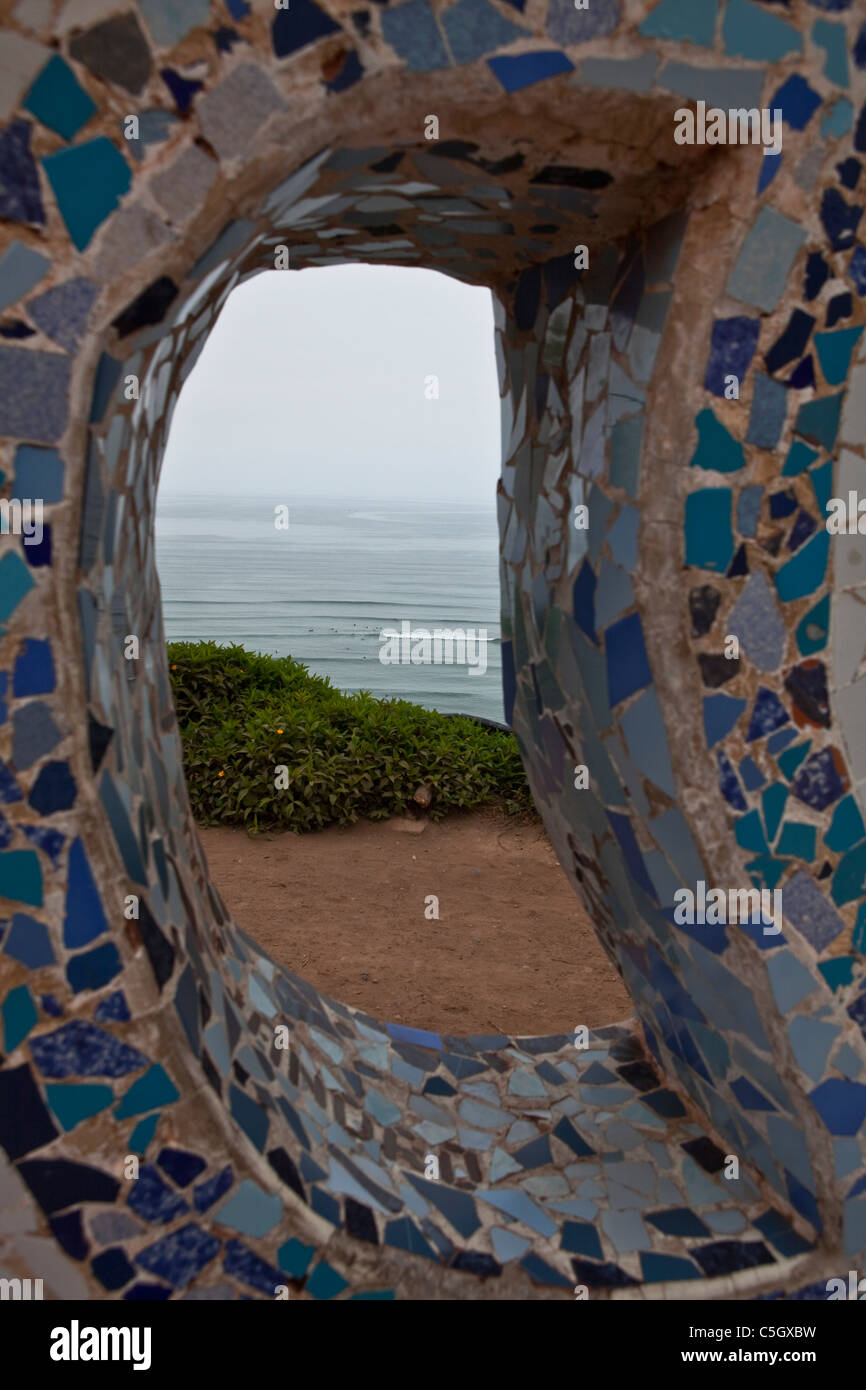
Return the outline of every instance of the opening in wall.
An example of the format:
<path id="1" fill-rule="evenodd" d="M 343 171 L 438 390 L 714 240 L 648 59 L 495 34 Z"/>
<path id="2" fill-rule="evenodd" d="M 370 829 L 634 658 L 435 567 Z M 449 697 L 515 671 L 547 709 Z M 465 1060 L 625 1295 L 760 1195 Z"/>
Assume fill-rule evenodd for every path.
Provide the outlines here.
<path id="1" fill-rule="evenodd" d="M 599 1001 L 599 1021 L 628 1012 L 624 993 L 564 877 L 534 811 L 514 738 L 502 729 L 435 716 L 467 714 L 495 725 L 503 720 L 495 487 L 500 465 L 500 414 L 490 293 L 434 272 L 403 268 L 354 266 L 287 274 L 262 272 L 231 294 L 177 405 L 166 450 L 156 529 L 166 628 L 190 794 L 214 880 L 237 920 L 281 961 L 329 993 L 393 1021 L 453 1031 L 530 1031 L 564 1026 L 565 1001 L 603 982 L 618 998 Z M 575 959 L 575 929 L 595 957 L 564 990 L 562 965 Z"/>

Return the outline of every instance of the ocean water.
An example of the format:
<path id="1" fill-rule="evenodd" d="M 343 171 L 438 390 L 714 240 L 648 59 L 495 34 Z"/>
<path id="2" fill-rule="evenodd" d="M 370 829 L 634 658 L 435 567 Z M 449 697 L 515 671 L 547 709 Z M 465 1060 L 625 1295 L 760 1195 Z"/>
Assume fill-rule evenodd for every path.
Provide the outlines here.
<path id="1" fill-rule="evenodd" d="M 469 713 L 503 721 L 499 608 L 498 539 L 494 498 L 487 504 L 301 498 L 289 506 L 289 530 L 274 528 L 274 507 L 282 498 L 240 496 L 211 498 L 160 491 L 156 519 L 156 550 L 167 639 L 233 641 L 252 651 L 292 656 L 341 689 L 401 698 L 444 712 Z M 486 629 L 487 670 L 471 674 L 469 665 L 382 664 L 380 633 L 389 626 L 399 629 L 405 620 L 414 628 Z"/>

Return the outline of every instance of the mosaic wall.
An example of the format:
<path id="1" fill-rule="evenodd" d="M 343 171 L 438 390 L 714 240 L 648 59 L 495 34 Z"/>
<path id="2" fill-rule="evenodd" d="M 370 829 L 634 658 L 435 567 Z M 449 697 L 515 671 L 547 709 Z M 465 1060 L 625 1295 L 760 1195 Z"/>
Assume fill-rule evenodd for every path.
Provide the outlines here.
<path id="1" fill-rule="evenodd" d="M 866 252 L 859 201 L 866 144 L 866 25 L 850 0 L 483 0 L 267 4 L 262 0 L 23 0 L 5 5 L 0 54 L 0 498 L 45 503 L 42 532 L 0 536 L 0 962 L 0 1267 L 62 1298 L 573 1298 L 576 1284 L 592 1298 L 826 1297 L 826 1279 L 862 1267 L 866 1230 L 866 710 L 860 691 L 866 635 L 866 538 L 827 530 L 827 504 L 863 485 L 866 436 Z M 504 430 L 500 515 L 506 703 L 551 840 L 634 998 L 636 1018 L 579 1036 L 565 998 L 562 1036 L 450 1038 L 378 1021 L 329 999 L 267 958 L 230 919 L 210 881 L 189 811 L 166 665 L 152 526 L 160 460 L 175 401 L 231 289 L 288 254 L 291 269 L 358 261 L 426 266 L 493 289 Z M 780 110 L 783 149 L 675 143 L 678 108 Z M 780 931 L 746 923 L 680 925 L 675 894 L 701 884 L 782 891 Z"/>

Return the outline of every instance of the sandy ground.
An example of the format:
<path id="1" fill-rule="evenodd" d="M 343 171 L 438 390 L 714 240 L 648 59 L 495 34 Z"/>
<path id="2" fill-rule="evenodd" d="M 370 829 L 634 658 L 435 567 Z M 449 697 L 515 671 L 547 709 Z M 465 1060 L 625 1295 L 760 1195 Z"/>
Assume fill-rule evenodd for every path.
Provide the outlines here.
<path id="1" fill-rule="evenodd" d="M 249 835 L 223 826 L 200 831 L 213 879 L 238 923 L 279 961 L 334 998 L 359 1007 L 381 1020 L 460 1035 L 481 1032 L 543 1034 L 622 1021 L 633 1013 L 622 982 L 596 938 L 583 906 L 569 885 L 539 822 L 518 824 L 496 809 L 452 816 L 439 823 L 398 819 L 311 832 Z M 425 918 L 426 897 L 438 896 L 439 920 Z"/>

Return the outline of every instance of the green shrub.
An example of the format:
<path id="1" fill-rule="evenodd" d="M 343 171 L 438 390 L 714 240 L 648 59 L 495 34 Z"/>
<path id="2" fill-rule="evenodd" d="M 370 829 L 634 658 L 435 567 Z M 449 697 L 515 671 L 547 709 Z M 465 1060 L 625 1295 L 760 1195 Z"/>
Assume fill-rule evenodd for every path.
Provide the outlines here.
<path id="1" fill-rule="evenodd" d="M 477 726 L 468 719 L 452 719 L 404 700 L 375 698 L 367 692 L 344 694 L 291 658 L 275 658 L 212 642 L 169 642 L 170 675 L 183 745 L 187 784 L 195 819 L 200 823 L 302 831 L 365 819 L 376 820 L 406 812 L 420 783 L 432 790 L 431 819 L 440 819 L 446 812 L 498 801 L 510 814 L 532 810 L 532 800 L 514 735 Z M 277 791 L 274 781 L 279 764 L 288 767 L 289 788 Z"/>

